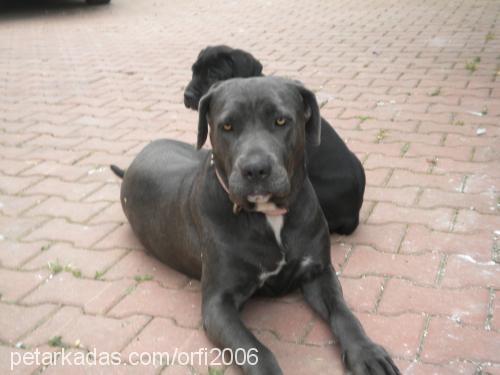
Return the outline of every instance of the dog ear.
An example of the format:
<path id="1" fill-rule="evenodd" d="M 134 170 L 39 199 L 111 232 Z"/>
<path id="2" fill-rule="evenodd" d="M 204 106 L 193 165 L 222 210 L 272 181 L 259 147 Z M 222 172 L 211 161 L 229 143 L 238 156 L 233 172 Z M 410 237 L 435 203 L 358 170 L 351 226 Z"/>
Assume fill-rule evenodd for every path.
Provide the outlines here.
<path id="1" fill-rule="evenodd" d="M 239 49 L 234 49 L 229 54 L 231 62 L 233 69 L 233 77 L 243 77 L 241 78 L 261 76 L 263 67 L 262 65 L 254 56 L 247 52 Z"/>
<path id="2" fill-rule="evenodd" d="M 198 150 L 205 144 L 208 134 L 208 112 L 212 93 L 210 89 L 204 96 L 200 99 L 198 109 L 199 116 L 198 123 L 197 148 Z"/>
<path id="3" fill-rule="evenodd" d="M 319 146 L 321 139 L 321 120 L 319 108 L 316 98 L 314 93 L 306 88 L 299 82 L 295 81 L 294 83 L 302 97 L 304 105 L 304 114 L 306 121 L 306 138 L 309 143 L 315 146 Z"/>

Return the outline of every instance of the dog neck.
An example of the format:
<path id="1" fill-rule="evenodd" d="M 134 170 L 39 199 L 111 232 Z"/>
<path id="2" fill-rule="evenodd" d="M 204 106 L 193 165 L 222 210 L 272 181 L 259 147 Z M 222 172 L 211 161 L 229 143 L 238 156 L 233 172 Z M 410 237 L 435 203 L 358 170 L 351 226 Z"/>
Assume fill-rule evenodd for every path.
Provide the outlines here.
<path id="1" fill-rule="evenodd" d="M 287 209 L 277 207 L 272 203 L 265 202 L 267 203 L 257 203 L 258 205 L 262 205 L 260 210 L 255 211 L 260 212 L 268 216 L 282 216 L 287 213 Z M 211 154 L 211 159 L 210 163 L 214 168 L 215 174 L 219 183 L 223 189 L 227 194 L 230 200 L 230 193 L 228 188 L 218 170 L 214 162 L 213 158 L 213 154 Z M 237 214 L 242 211 L 242 207 L 235 203 L 233 205 L 233 213 Z"/>

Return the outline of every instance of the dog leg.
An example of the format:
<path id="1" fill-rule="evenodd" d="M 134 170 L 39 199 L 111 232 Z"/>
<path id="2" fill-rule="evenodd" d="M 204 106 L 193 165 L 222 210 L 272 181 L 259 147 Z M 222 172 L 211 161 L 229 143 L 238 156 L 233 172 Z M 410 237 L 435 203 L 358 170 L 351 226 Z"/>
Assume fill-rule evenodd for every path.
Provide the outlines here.
<path id="1" fill-rule="evenodd" d="M 328 266 L 319 276 L 303 285 L 302 289 L 306 300 L 320 316 L 328 322 L 340 345 L 343 359 L 348 369 L 355 375 L 375 374 L 379 375 L 396 375 L 400 373 L 397 367 L 384 349 L 370 340 L 364 331 L 359 321 L 350 310 L 344 300 L 340 283 L 332 266 Z"/>
<path id="2" fill-rule="evenodd" d="M 230 296 L 221 294 L 217 294 L 209 297 L 204 296 L 202 310 L 204 327 L 209 338 L 215 343 L 224 348 L 230 348 L 233 352 L 233 356 L 236 356 L 238 350 L 243 350 L 247 354 L 245 364 L 242 366 L 245 374 L 256 375 L 281 375 L 282 373 L 277 361 L 271 351 L 262 344 L 257 339 L 242 322 L 239 316 L 238 306 L 234 303 L 234 299 Z"/>

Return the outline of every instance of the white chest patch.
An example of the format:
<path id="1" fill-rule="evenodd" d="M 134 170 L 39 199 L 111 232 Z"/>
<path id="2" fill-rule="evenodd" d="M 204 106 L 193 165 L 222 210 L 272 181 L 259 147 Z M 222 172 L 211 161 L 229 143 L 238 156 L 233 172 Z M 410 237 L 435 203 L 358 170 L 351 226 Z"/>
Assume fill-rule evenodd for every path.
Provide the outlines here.
<path id="1" fill-rule="evenodd" d="M 304 268 L 308 267 L 311 263 L 312 265 L 312 258 L 309 256 L 307 256 L 303 258 L 301 262 L 301 267 Z"/>
<path id="2" fill-rule="evenodd" d="M 284 252 L 282 254 L 283 256 L 279 263 L 278 263 L 276 268 L 272 271 L 267 272 L 263 272 L 259 275 L 260 285 L 262 286 L 268 278 L 278 274 L 286 263 L 285 256 Z"/>
<path id="3" fill-rule="evenodd" d="M 281 236 L 281 232 L 284 222 L 284 217 L 283 215 L 275 216 L 266 215 L 266 218 L 269 225 L 273 231 L 277 242 L 281 247 L 282 245 Z"/>
<path id="4" fill-rule="evenodd" d="M 278 216 L 274 216 L 266 215 L 267 222 L 273 231 L 276 240 L 280 247 L 282 246 L 281 236 L 281 232 L 284 222 L 284 216 L 282 215 Z M 282 251 L 282 258 L 274 270 L 266 272 L 266 270 L 259 275 L 259 279 L 262 286 L 268 278 L 278 274 L 285 265 L 286 263 L 285 255 Z"/>

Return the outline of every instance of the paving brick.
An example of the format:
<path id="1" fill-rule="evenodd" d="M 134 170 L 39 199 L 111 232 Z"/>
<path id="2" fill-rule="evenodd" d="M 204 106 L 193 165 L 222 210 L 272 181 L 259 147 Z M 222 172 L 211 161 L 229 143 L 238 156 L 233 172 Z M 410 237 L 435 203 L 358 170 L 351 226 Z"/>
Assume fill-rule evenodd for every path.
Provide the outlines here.
<path id="1" fill-rule="evenodd" d="M 461 361 L 452 361 L 449 363 L 445 363 L 437 365 L 433 364 L 428 364 L 417 362 L 406 363 L 406 368 L 400 367 L 404 374 L 425 375 L 445 375 L 468 374 L 474 374 L 477 366 L 475 364 Z"/>
<path id="2" fill-rule="evenodd" d="M 57 137 L 51 135 L 43 134 L 27 142 L 28 145 L 33 146 L 41 146 L 54 148 L 66 150 L 73 149 L 77 145 L 86 140 L 82 137 L 73 137 L 69 138 Z"/>
<path id="3" fill-rule="evenodd" d="M 126 318 L 120 319 L 82 314 L 81 310 L 76 307 L 65 306 L 26 337 L 23 341 L 26 345 L 34 347 L 42 345 L 46 343 L 52 338 L 56 336 L 61 336 L 61 340 L 65 343 L 71 346 L 79 346 L 91 351 L 95 348 L 98 353 L 119 351 L 132 340 L 141 329 L 150 319 L 144 316 L 131 316 Z M 79 345 L 74 344 L 78 342 Z"/>
<path id="4" fill-rule="evenodd" d="M 4 269 L 0 269 L 0 295 L 1 301 L 13 302 L 16 301 L 28 293 L 45 280 L 49 273 L 46 270 L 30 272 L 18 271 Z"/>
<path id="5" fill-rule="evenodd" d="M 124 278 L 133 278 L 146 275 L 150 276 L 156 281 L 162 285 L 169 288 L 180 288 L 186 286 L 189 281 L 188 277 L 163 264 L 157 259 L 141 250 L 132 250 L 109 270 L 103 277 L 110 280 Z"/>
<path id="6" fill-rule="evenodd" d="M 10 304 L 0 303 L 0 338 L 2 341 L 11 345 L 15 345 L 17 342 L 16 340 L 29 331 L 49 316 L 56 310 L 56 306 L 47 304 L 30 307 L 16 305 Z M 11 323 L 15 321 L 15 325 Z"/>
<path id="7" fill-rule="evenodd" d="M 479 261 L 468 255 L 461 254 L 459 255 L 454 255 L 449 257 L 446 263 L 446 267 L 442 283 L 443 286 L 455 287 L 474 286 L 484 286 L 496 288 L 500 288 L 500 264 L 490 261 Z"/>
<path id="8" fill-rule="evenodd" d="M 497 209 L 496 197 L 494 195 L 480 194 L 455 193 L 432 189 L 425 189 L 420 197 L 418 204 L 419 206 L 428 208 L 439 207 L 451 207 L 471 209 L 475 210 L 481 213 L 488 214 L 494 213 Z"/>
<path id="9" fill-rule="evenodd" d="M 497 191 L 498 187 L 500 184 L 500 178 L 491 176 L 487 174 L 472 174 L 467 176 L 467 178 L 464 189 L 464 192 L 471 193 L 483 193 L 487 192 L 489 193 Z"/>
<path id="10" fill-rule="evenodd" d="M 431 314 L 438 314 L 447 316 L 449 319 L 479 326 L 483 325 L 486 319 L 489 298 L 489 294 L 487 290 L 478 288 L 458 289 L 437 288 L 425 287 L 418 287 L 407 281 L 403 280 L 393 279 L 388 282 L 378 309 L 379 313 L 388 313 L 393 314 L 407 312 L 425 312 Z"/>
<path id="11" fill-rule="evenodd" d="M 386 156 L 378 154 L 370 154 L 364 165 L 366 169 L 372 169 L 385 167 L 389 165 L 395 168 L 408 170 L 414 172 L 419 172 L 421 173 L 428 172 L 429 168 L 429 163 L 427 158 L 419 157 L 421 158 L 403 158 L 391 156 Z"/>
<path id="12" fill-rule="evenodd" d="M 136 237 L 128 223 L 123 225 L 119 225 L 116 229 L 109 233 L 101 240 L 94 245 L 93 248 L 98 249 L 112 249 L 117 247 L 121 248 L 132 249 L 143 249 L 142 245 Z M 104 225 L 111 225 L 109 224 L 101 224 Z"/>
<path id="13" fill-rule="evenodd" d="M 160 353 L 164 353 L 163 358 L 159 357 L 155 358 L 156 368 L 161 368 L 160 363 L 168 364 L 183 363 L 183 358 L 174 361 L 174 357 L 175 353 L 198 353 L 202 349 L 207 349 L 207 357 L 209 361 L 215 360 L 215 356 L 209 351 L 215 348 L 206 336 L 204 331 L 201 328 L 195 329 L 180 327 L 174 323 L 171 319 L 159 318 L 155 318 L 145 327 L 137 337 L 132 340 L 122 352 L 122 357 L 134 359 L 134 353 L 152 353 L 156 352 Z M 207 373 L 207 367 L 204 363 L 204 359 L 199 363 L 199 357 L 193 356 L 193 366 L 201 373 Z M 181 368 L 177 371 L 171 373 L 184 373 Z"/>
<path id="14" fill-rule="evenodd" d="M 368 170 L 365 171 L 366 177 L 366 184 L 369 186 L 384 186 L 384 185 L 388 178 L 390 171 L 390 169 L 386 168 L 382 168 L 378 169 Z"/>
<path id="15" fill-rule="evenodd" d="M 46 199 L 46 197 L 40 195 L 36 196 L 18 196 L 0 195 L 0 212 L 7 216 L 18 216 L 22 212 Z"/>
<path id="16" fill-rule="evenodd" d="M 73 222 L 85 223 L 90 217 L 95 215 L 109 205 L 105 202 L 85 203 L 67 201 L 59 197 L 51 197 L 29 210 L 24 214 L 27 216 L 42 216 L 64 218 L 71 220 Z"/>
<path id="17" fill-rule="evenodd" d="M 23 302 L 30 305 L 44 303 L 66 304 L 83 307 L 85 312 L 95 314 L 102 314 L 119 300 L 132 287 L 134 283 L 126 280 L 114 281 L 102 281 L 85 279 L 76 277 L 67 272 L 63 272 L 54 275 L 23 299 Z"/>
<path id="18" fill-rule="evenodd" d="M 279 341 L 274 337 L 266 333 L 261 333 L 256 335 L 275 355 L 284 373 L 288 374 L 299 373 L 299 374 L 308 372 L 320 374 L 331 373 L 335 374 L 343 372 L 343 366 L 340 357 L 339 351 L 337 347 L 329 345 L 323 347 L 300 345 L 296 345 Z"/>
<path id="19" fill-rule="evenodd" d="M 81 143 L 75 148 L 76 150 L 93 151 L 107 150 L 109 152 L 118 154 L 123 152 L 137 145 L 137 141 L 109 141 L 103 140 L 99 138 L 91 138 Z"/>
<path id="20" fill-rule="evenodd" d="M 453 215 L 453 210 L 449 208 L 423 209 L 410 207 L 403 207 L 388 203 L 378 203 L 375 207 L 368 220 L 368 223 L 375 224 L 398 222 L 407 222 L 417 224 L 423 224 L 427 225 L 432 229 L 446 231 L 451 228 Z"/>
<path id="21" fill-rule="evenodd" d="M 43 217 L 31 217 L 33 218 L 18 217 L 14 220 L 10 217 L 4 216 L 0 216 L 0 238 L 7 239 L 14 241 L 30 232 L 44 223 L 48 219 Z"/>
<path id="22" fill-rule="evenodd" d="M 424 317 L 416 314 L 404 314 L 397 316 L 385 316 L 362 313 L 356 313 L 357 316 L 360 320 L 367 333 L 374 341 L 383 346 L 392 354 L 399 357 L 410 358 L 414 358 L 418 348 L 420 338 L 423 332 L 424 326 Z M 317 320 L 305 339 L 305 343 L 316 345 L 325 345 L 332 342 L 334 338 L 328 325 L 322 321 Z"/>
<path id="23" fill-rule="evenodd" d="M 418 187 L 392 188 L 371 187 L 367 187 L 365 191 L 364 199 L 382 202 L 390 202 L 399 205 L 411 205 L 416 200 L 419 189 Z"/>
<path id="24" fill-rule="evenodd" d="M 47 268 L 50 263 L 59 264 L 63 267 L 67 267 L 70 269 L 81 272 L 82 277 L 94 278 L 97 272 L 102 273 L 118 261 L 121 257 L 125 255 L 126 250 L 121 249 L 117 249 L 102 251 L 94 251 L 86 249 L 82 249 L 74 247 L 66 243 L 52 244 L 48 250 L 39 250 L 38 255 L 25 264 L 22 268 L 30 270 L 43 268 Z"/>
<path id="25" fill-rule="evenodd" d="M 493 311 L 492 324 L 495 329 L 499 330 L 500 328 L 500 292 L 498 291 L 494 293 L 496 294 L 495 295 L 493 303 Z"/>
<path id="26" fill-rule="evenodd" d="M 396 187 L 411 186 L 420 186 L 439 189 L 447 191 L 460 191 L 463 184 L 463 175 L 435 175 L 427 173 L 414 173 L 409 171 L 396 169 L 391 176 L 387 185 Z"/>
<path id="27" fill-rule="evenodd" d="M 383 283 L 383 277 L 362 277 L 358 279 L 343 277 L 341 277 L 340 280 L 345 298 L 350 308 L 356 311 L 370 311 L 375 308 L 376 302 L 378 297 L 381 292 Z"/>
<path id="28" fill-rule="evenodd" d="M 47 247 L 48 243 L 47 241 L 24 243 L 15 241 L 3 240 L 1 249 L 0 254 L 0 265 L 5 267 L 14 268 L 18 267 L 43 249 Z"/>
<path id="29" fill-rule="evenodd" d="M 0 372 L 5 374 L 20 375 L 30 374 L 34 372 L 39 367 L 34 360 L 32 361 L 28 360 L 23 364 L 15 365 L 17 362 L 12 361 L 22 357 L 29 350 L 18 349 L 1 345 L 0 346 Z"/>
<path id="30" fill-rule="evenodd" d="M 93 202 L 99 201 L 118 202 L 120 201 L 120 184 L 117 180 L 115 183 L 107 183 L 84 199 L 84 201 Z M 124 217 L 125 220 L 125 216 Z"/>
<path id="31" fill-rule="evenodd" d="M 401 244 L 401 253 L 415 253 L 427 251 L 432 251 L 443 252 L 451 254 L 467 254 L 479 260 L 485 261 L 491 259 L 491 251 L 493 244 L 493 235 L 485 231 L 478 232 L 473 234 L 453 233 L 447 233 L 438 231 L 434 231 L 422 225 L 409 225 L 406 235 Z"/>
<path id="32" fill-rule="evenodd" d="M 424 317 L 414 314 L 404 314 L 397 316 L 390 316 L 390 317 L 378 315 L 359 313 L 357 315 L 368 335 L 376 342 L 384 347 L 394 356 L 408 358 L 413 358 L 415 357 L 424 328 Z"/>
<path id="33" fill-rule="evenodd" d="M 441 146 L 427 145 L 415 143 L 412 143 L 407 152 L 405 156 L 412 157 L 425 156 L 427 157 L 432 156 L 440 158 L 450 158 L 457 161 L 469 161 L 472 156 L 472 149 L 471 145 L 463 146 L 445 147 Z"/>
<path id="34" fill-rule="evenodd" d="M 40 177 L 24 177 L 12 176 L 0 175 L 0 193 L 7 195 L 13 195 L 25 190 L 31 186 L 35 183 L 40 180 Z"/>
<path id="35" fill-rule="evenodd" d="M 22 171 L 31 167 L 31 163 L 27 161 L 20 161 L 8 159 L 4 159 L 0 161 L 0 172 L 5 175 L 14 175 L 18 174 Z"/>
<path id="36" fill-rule="evenodd" d="M 496 375 L 500 374 L 500 365 L 496 364 L 487 363 L 487 364 L 481 366 L 481 370 L 486 374 Z"/>
<path id="37" fill-rule="evenodd" d="M 86 152 L 82 151 L 76 151 L 69 149 L 59 149 L 40 147 L 36 147 L 21 157 L 23 159 L 32 162 L 37 160 L 44 161 L 48 160 L 68 164 L 72 164 L 86 155 Z"/>
<path id="38" fill-rule="evenodd" d="M 469 174 L 478 174 L 487 173 L 497 178 L 500 177 L 500 172 L 496 172 L 496 164 L 493 162 L 481 162 L 459 161 L 447 158 L 439 158 L 433 170 L 433 173 L 440 174 L 458 173 Z"/>
<path id="39" fill-rule="evenodd" d="M 360 225 L 352 235 L 344 238 L 344 241 L 355 244 L 364 245 L 368 245 L 372 247 L 376 247 L 378 250 L 386 252 L 397 252 L 406 230 L 406 225 L 394 223 L 395 224 L 380 224 L 374 225 L 366 224 Z"/>
<path id="40" fill-rule="evenodd" d="M 463 232 L 467 233 L 481 231 L 488 231 L 492 233 L 499 228 L 500 222 L 500 217 L 497 215 L 488 215 L 482 214 L 472 210 L 463 209 L 458 212 L 455 223 L 453 229 L 454 232 L 464 233 Z"/>
<path id="41" fill-rule="evenodd" d="M 438 272 L 441 256 L 430 253 L 425 253 L 417 255 L 406 255 L 380 252 L 368 246 L 357 246 L 353 251 L 346 266 L 343 269 L 343 275 L 348 276 L 358 277 L 362 275 L 374 275 L 383 276 L 387 275 L 407 278 L 420 283 L 429 284 L 433 284 Z M 416 268 L 420 271 L 418 273 L 414 272 Z"/>
<path id="42" fill-rule="evenodd" d="M 153 281 L 142 282 L 114 307 L 110 310 L 109 315 L 119 317 L 127 316 L 133 314 L 142 314 L 152 316 L 172 318 L 181 326 L 186 327 L 198 327 L 201 322 L 201 294 L 192 292 L 165 288 Z M 154 304 L 148 303 L 155 300 Z M 182 305 L 182 310 L 177 308 Z"/>
<path id="43" fill-rule="evenodd" d="M 359 154 L 379 154 L 388 156 L 393 157 L 397 157 L 402 154 L 402 150 L 405 146 L 405 143 L 401 142 L 381 143 L 372 143 L 377 139 L 377 135 L 374 134 L 370 140 L 366 141 L 359 141 L 351 138 L 354 137 L 347 137 L 348 141 L 347 143 L 349 147 L 353 152 L 359 156 Z M 351 132 L 355 134 L 360 134 L 367 138 L 367 136 L 365 133 L 360 131 Z"/>
<path id="44" fill-rule="evenodd" d="M 55 195 L 60 196 L 71 201 L 78 201 L 99 188 L 100 184 L 96 183 L 92 183 L 82 184 L 74 182 L 65 182 L 57 178 L 47 177 L 37 184 L 30 184 L 30 188 L 26 189 L 25 194 L 32 194 Z"/>
<path id="45" fill-rule="evenodd" d="M 39 240 L 62 241 L 68 241 L 78 247 L 87 247 L 96 242 L 112 231 L 116 225 L 111 223 L 96 225 L 85 225 L 70 223 L 63 219 L 51 219 L 44 224 L 27 235 L 24 239 L 27 241 Z M 115 247 L 121 247 L 117 243 Z"/>
<path id="46" fill-rule="evenodd" d="M 300 339 L 304 336 L 307 325 L 314 318 L 314 313 L 308 305 L 304 301 L 293 303 L 283 303 L 272 301 L 265 299 L 253 299 L 246 304 L 242 315 L 242 319 L 248 327 L 260 330 L 269 330 L 278 336 L 281 340 L 294 342 L 298 343 Z"/>
<path id="47" fill-rule="evenodd" d="M 111 223 L 122 224 L 126 219 L 120 202 L 113 203 L 108 203 L 107 207 L 98 213 L 89 220 L 89 224 Z"/>
<path id="48" fill-rule="evenodd" d="M 442 363 L 457 359 L 466 358 L 477 361 L 492 362 L 496 362 L 500 348 L 499 333 L 492 331 L 485 331 L 484 329 L 461 325 L 448 319 L 440 318 L 432 318 L 428 328 L 428 334 L 424 343 L 422 355 L 422 359 L 428 361 L 436 363 Z"/>
<path id="49" fill-rule="evenodd" d="M 87 174 L 88 168 L 72 165 L 63 164 L 53 161 L 44 161 L 38 163 L 34 165 L 30 168 L 25 170 L 20 174 L 23 176 L 47 176 L 56 177 L 62 180 L 67 181 L 74 181 Z"/>
<path id="50" fill-rule="evenodd" d="M 105 374 L 118 375 L 150 375 L 157 374 L 158 370 L 151 366 L 140 366 L 142 365 L 133 366 L 123 363 L 116 365 L 100 365 L 97 361 L 100 358 L 106 358 L 106 354 L 100 353 L 102 357 L 96 357 L 96 363 L 91 360 L 88 365 L 72 365 L 71 367 L 66 363 L 63 365 L 60 361 L 44 370 L 44 374 L 49 375 L 65 375 L 70 371 L 72 375 L 101 375 Z M 78 351 L 69 349 L 64 352 L 76 352 Z M 79 350 L 80 353 L 84 351 Z"/>

